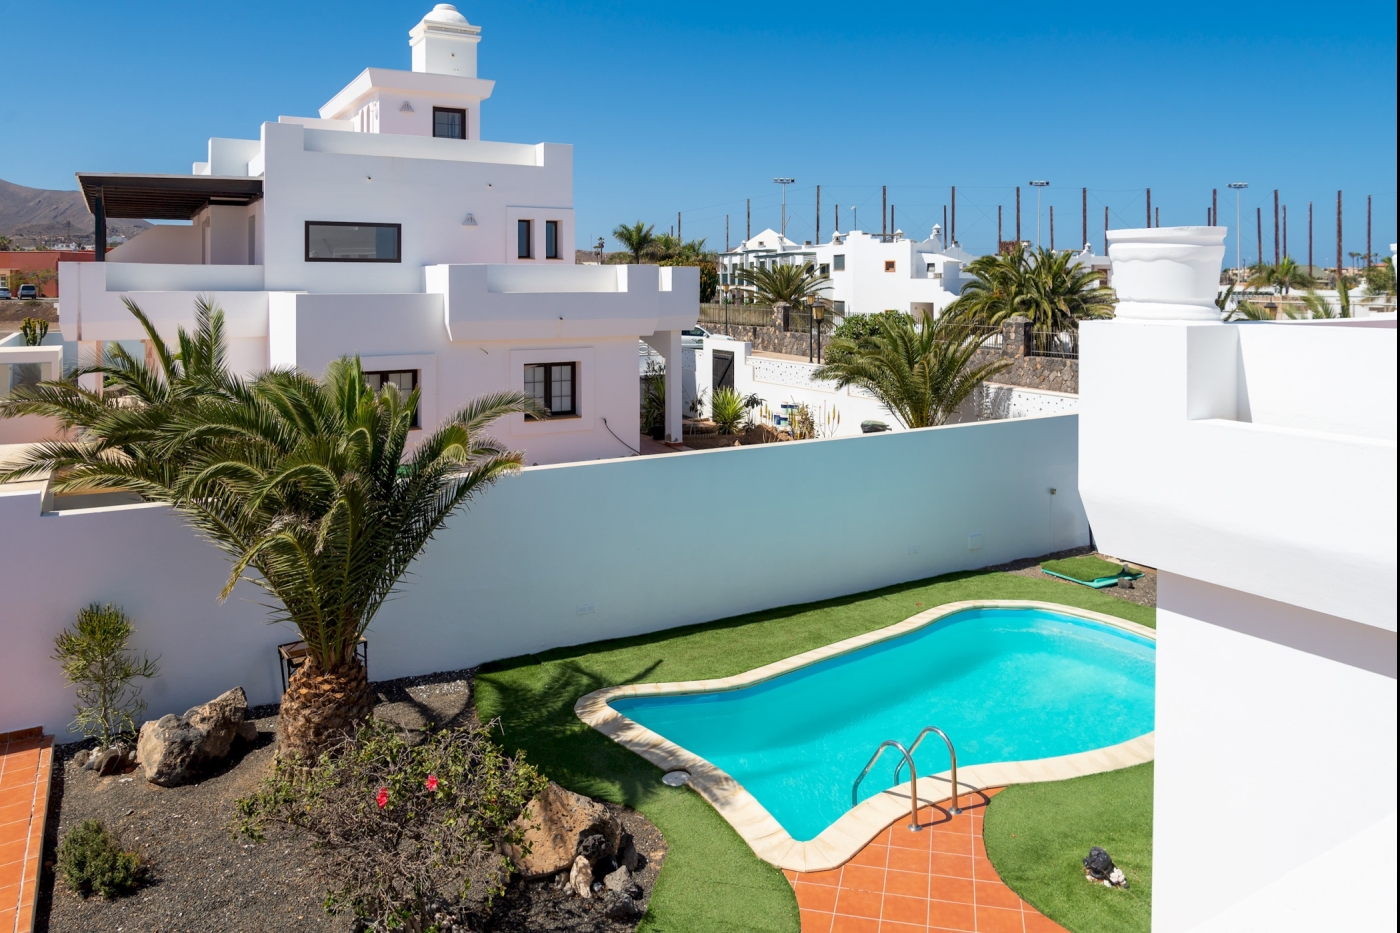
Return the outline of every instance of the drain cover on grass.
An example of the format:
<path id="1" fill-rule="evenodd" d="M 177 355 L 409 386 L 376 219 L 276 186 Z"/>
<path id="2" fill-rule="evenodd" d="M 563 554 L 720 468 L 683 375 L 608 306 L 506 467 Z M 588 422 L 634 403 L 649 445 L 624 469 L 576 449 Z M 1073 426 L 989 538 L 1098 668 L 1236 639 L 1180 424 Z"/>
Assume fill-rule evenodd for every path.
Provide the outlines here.
<path id="1" fill-rule="evenodd" d="M 682 786 L 689 783 L 691 776 L 689 772 L 684 770 L 674 770 L 664 774 L 662 780 L 667 786 L 676 787 Z"/>

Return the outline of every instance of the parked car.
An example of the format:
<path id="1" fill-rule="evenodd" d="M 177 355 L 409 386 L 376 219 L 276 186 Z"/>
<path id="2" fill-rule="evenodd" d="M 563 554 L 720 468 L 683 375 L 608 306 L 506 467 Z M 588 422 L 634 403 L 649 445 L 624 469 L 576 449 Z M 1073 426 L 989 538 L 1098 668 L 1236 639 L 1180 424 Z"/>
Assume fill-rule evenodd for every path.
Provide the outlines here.
<path id="1" fill-rule="evenodd" d="M 0 285 L 0 300 L 11 300 L 11 294 L 10 289 L 6 286 Z"/>
<path id="2" fill-rule="evenodd" d="M 32 284 L 20 284 L 17 297 L 21 300 L 35 299 L 39 298 L 38 289 L 36 285 Z"/>
<path id="3" fill-rule="evenodd" d="M 683 348 L 687 348 L 700 349 L 703 345 L 703 338 L 712 336 L 711 332 L 697 324 L 695 327 L 688 329 L 682 331 L 682 344 Z"/>

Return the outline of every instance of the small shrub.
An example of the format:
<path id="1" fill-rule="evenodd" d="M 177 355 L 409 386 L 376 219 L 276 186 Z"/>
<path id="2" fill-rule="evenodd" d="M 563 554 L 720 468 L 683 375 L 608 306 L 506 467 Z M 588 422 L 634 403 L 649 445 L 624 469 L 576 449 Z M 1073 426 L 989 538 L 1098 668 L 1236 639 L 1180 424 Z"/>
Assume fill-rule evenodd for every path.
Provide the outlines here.
<path id="1" fill-rule="evenodd" d="M 127 646 L 134 630 L 129 619 L 119 607 L 94 603 L 78 612 L 75 629 L 66 629 L 55 638 L 56 653 L 54 659 L 60 661 L 68 683 L 77 687 L 77 716 L 69 729 L 97 739 L 101 749 L 108 748 L 117 738 L 133 735 L 146 708 L 139 686 L 132 682 L 138 678 L 149 679 L 159 674 L 157 665 L 143 654 L 138 661 L 135 651 Z"/>
<path id="2" fill-rule="evenodd" d="M 737 434 L 743 430 L 749 420 L 749 409 L 743 396 L 731 388 L 719 388 L 714 391 L 711 398 L 711 420 L 718 424 L 719 434 Z"/>
<path id="3" fill-rule="evenodd" d="M 665 383 L 665 366 L 653 360 L 648 362 L 646 370 L 641 377 L 641 387 L 640 426 L 643 433 L 659 428 L 664 428 L 666 400 Z"/>
<path id="4" fill-rule="evenodd" d="M 889 310 L 876 314 L 848 314 L 830 334 L 833 341 L 839 338 L 851 341 L 858 345 L 867 345 L 880 332 L 878 322 L 881 317 L 903 313 L 895 310 Z M 828 346 L 825 353 L 825 363 L 830 364 L 849 362 L 853 357 L 851 351 L 841 344 Z"/>
<path id="5" fill-rule="evenodd" d="M 70 831 L 59 845 L 57 855 L 57 872 L 63 878 L 68 889 L 85 897 L 95 893 L 104 898 L 109 899 L 134 891 L 144 878 L 144 866 L 136 853 L 123 850 L 117 838 L 107 830 L 99 820 L 88 819 Z"/>
<path id="6" fill-rule="evenodd" d="M 384 929 L 425 930 L 433 913 L 445 910 L 461 916 L 489 909 L 491 900 L 504 891 L 511 867 L 503 847 L 523 844 L 523 831 L 511 825 L 526 805 L 547 783 L 532 766 L 505 754 L 488 736 L 490 725 L 457 728 L 430 734 L 421 744 L 411 745 L 402 730 L 373 719 L 352 739 L 324 755 L 311 768 L 280 760 L 273 775 L 254 796 L 239 801 L 236 832 L 262 842 L 267 823 L 283 824 L 310 835 L 319 845 L 317 867 L 330 887 L 325 904 L 329 913 L 349 912 Z"/>

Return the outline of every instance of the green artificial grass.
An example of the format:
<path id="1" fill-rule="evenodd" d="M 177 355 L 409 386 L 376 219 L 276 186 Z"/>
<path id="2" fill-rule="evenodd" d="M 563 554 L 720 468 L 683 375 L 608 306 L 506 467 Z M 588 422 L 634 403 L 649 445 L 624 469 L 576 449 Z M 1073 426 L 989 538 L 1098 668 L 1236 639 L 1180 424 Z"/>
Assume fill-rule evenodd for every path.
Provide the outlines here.
<path id="1" fill-rule="evenodd" d="M 985 814 L 984 839 L 989 858 L 1005 883 L 1030 904 L 1073 933 L 1148 933 L 1151 921 L 1153 762 L 1133 767 L 1059 782 L 1013 785 L 994 796 Z M 1125 874 L 1130 886 L 1125 890 L 1108 888 L 1086 881 L 1082 861 L 1094 845 L 1104 848 Z"/>
<path id="2" fill-rule="evenodd" d="M 1090 582 L 1101 578 L 1116 577 L 1127 571 L 1123 564 L 1107 561 L 1095 556 L 1082 556 L 1045 562 L 1040 565 L 1043 570 L 1078 581 Z"/>
<path id="3" fill-rule="evenodd" d="M 646 933 L 797 933 L 799 917 L 793 891 L 779 870 L 759 859 L 712 807 L 690 789 L 664 787 L 659 769 L 583 724 L 572 711 L 576 698 L 602 687 L 626 683 L 707 679 L 729 676 L 827 644 L 896 623 L 924 609 L 954 601 L 982 598 L 1035 599 L 1091 609 L 1154 627 L 1155 610 L 1092 591 L 1065 587 L 1051 580 L 1001 573 L 972 572 L 954 574 L 810 604 L 787 607 L 635 637 L 552 650 L 484 665 L 476 679 L 476 703 L 482 720 L 500 718 L 504 745 L 522 752 L 551 779 L 578 793 L 632 807 L 650 818 L 668 840 L 668 854 L 640 930 Z"/>

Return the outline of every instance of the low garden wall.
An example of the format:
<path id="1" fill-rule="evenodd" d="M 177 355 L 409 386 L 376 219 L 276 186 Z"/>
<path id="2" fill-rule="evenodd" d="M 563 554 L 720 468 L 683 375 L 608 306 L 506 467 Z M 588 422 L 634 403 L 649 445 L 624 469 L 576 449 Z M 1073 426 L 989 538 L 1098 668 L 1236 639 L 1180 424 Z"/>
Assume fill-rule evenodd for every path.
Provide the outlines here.
<path id="1" fill-rule="evenodd" d="M 1088 527 L 1078 495 L 1077 415 L 1059 415 L 864 436 L 530 468 L 501 482 L 436 536 L 368 631 L 370 676 L 382 679 L 468 667 L 488 660 L 678 626 L 824 598 L 1088 544 Z M 135 622 L 134 646 L 158 658 L 162 673 L 144 687 L 151 717 L 182 711 L 239 684 L 255 705 L 276 700 L 282 690 L 275 646 L 297 638 L 287 626 L 269 625 L 265 593 L 243 582 L 223 604 L 215 599 L 230 569 L 226 558 L 162 505 L 139 505 L 43 512 L 44 484 L 0 486 L 0 732 L 38 725 L 64 739 L 75 699 L 52 658 L 54 637 L 89 602 L 121 604 Z M 819 488 L 820 510 L 782 507 L 807 487 Z M 771 507 L 753 491 L 776 488 L 791 491 Z"/>

